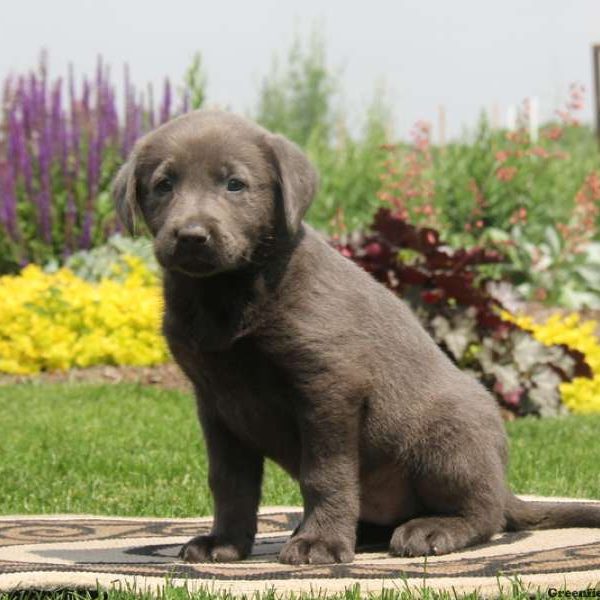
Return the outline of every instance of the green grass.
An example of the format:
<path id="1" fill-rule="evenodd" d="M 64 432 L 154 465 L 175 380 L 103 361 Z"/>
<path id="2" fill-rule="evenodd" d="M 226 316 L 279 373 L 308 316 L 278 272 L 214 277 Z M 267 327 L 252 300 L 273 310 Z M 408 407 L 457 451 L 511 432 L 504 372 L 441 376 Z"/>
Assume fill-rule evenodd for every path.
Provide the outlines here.
<path id="1" fill-rule="evenodd" d="M 213 511 L 207 483 L 207 462 L 192 397 L 182 393 L 131 385 L 38 385 L 0 386 L 0 457 L 0 514 L 26 514 L 62 512 L 125 515 L 182 516 L 205 515 Z M 265 503 L 297 504 L 301 501 L 298 488 L 281 470 L 268 464 L 263 499 Z"/>
<path id="2" fill-rule="evenodd" d="M 182 393 L 132 385 L 24 385 L 0 387 L 0 514 L 81 513 L 180 517 L 211 514 L 212 508 L 207 482 L 207 461 L 198 426 L 192 397 Z M 600 498 L 600 479 L 597 474 L 600 462 L 599 415 L 538 420 L 526 419 L 508 424 L 512 450 L 510 480 L 516 492 Z M 301 500 L 297 484 L 273 464 L 267 464 L 263 497 L 263 504 L 299 504 Z"/>
<path id="3" fill-rule="evenodd" d="M 508 423 L 507 428 L 511 443 L 511 459 L 509 477 L 512 488 L 518 493 L 533 493 L 552 496 L 567 496 L 600 499 L 600 414 L 587 416 L 579 415 L 543 419 L 527 418 Z"/>
<path id="4" fill-rule="evenodd" d="M 210 514 L 212 507 L 206 480 L 207 464 L 192 397 L 186 394 L 134 385 L 24 385 L 0 387 L 0 514 L 79 513 L 178 517 Z M 600 498 L 600 484 L 597 467 L 600 462 L 600 415 L 539 420 L 526 419 L 508 424 L 512 450 L 510 480 L 515 490 L 521 492 Z M 164 592 L 150 595 L 130 590 L 113 590 L 97 595 L 70 592 L 46 594 L 31 592 L 0 595 L 0 600 L 113 600 L 206 600 L 230 600 L 233 596 L 202 591 L 191 594 L 186 589 L 167 586 Z M 298 485 L 272 463 L 267 465 L 263 497 L 264 504 L 300 504 Z M 412 593 L 400 586 L 397 590 L 364 596 L 358 587 L 349 588 L 346 593 L 328 596 L 337 600 L 355 600 L 366 597 L 376 600 L 442 600 L 454 598 L 480 598 L 476 593 L 455 596 L 453 592 L 436 592 L 427 588 Z M 517 585 L 511 590 L 504 583 L 504 594 L 499 591 L 498 597 L 517 599 L 544 596 L 531 593 Z M 250 596 L 256 600 L 275 600 L 282 597 L 274 592 Z M 296 595 L 297 600 L 324 599 L 323 595 Z"/>
<path id="5" fill-rule="evenodd" d="M 477 592 L 464 594 L 453 591 L 436 591 L 427 587 L 411 589 L 400 583 L 397 589 L 386 589 L 378 593 L 361 593 L 360 585 L 356 584 L 348 588 L 344 592 L 327 594 L 321 593 L 314 594 L 308 593 L 296 594 L 292 593 L 284 595 L 273 590 L 254 594 L 235 596 L 227 592 L 213 593 L 208 587 L 191 593 L 187 588 L 168 585 L 161 591 L 148 592 L 132 589 L 111 589 L 92 592 L 59 591 L 53 592 L 18 592 L 11 594 L 0 594 L 0 600 L 233 600 L 240 597 L 249 600 L 319 600 L 360 600 L 364 598 L 371 600 L 477 600 L 484 598 Z M 500 583 L 496 597 L 500 600 L 508 599 L 515 600 L 534 600 L 548 597 L 545 593 L 527 588 L 516 579 Z"/>

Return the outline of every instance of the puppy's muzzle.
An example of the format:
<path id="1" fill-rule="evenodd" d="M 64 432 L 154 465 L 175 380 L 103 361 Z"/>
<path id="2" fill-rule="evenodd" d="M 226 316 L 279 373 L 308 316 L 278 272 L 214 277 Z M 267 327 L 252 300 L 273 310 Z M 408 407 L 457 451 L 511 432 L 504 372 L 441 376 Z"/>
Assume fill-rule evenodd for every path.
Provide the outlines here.
<path id="1" fill-rule="evenodd" d="M 188 250 L 193 252 L 207 245 L 210 240 L 210 234 L 202 225 L 196 224 L 190 224 L 174 230 L 177 246 L 183 251 Z"/>
<path id="2" fill-rule="evenodd" d="M 217 262 L 210 232 L 203 225 L 197 224 L 187 224 L 178 228 L 174 229 L 173 234 L 175 241 L 174 250 L 172 258 L 172 266 L 177 269 L 181 270 L 190 274 L 203 274 L 214 269 Z"/>

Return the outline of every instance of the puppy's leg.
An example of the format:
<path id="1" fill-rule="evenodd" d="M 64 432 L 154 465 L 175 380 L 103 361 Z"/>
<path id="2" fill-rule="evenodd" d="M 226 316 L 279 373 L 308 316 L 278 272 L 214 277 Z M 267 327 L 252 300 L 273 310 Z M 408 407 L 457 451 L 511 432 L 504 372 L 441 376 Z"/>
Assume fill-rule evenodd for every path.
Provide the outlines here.
<path id="1" fill-rule="evenodd" d="M 449 553 L 477 543 L 487 541 L 495 531 L 494 527 L 490 529 L 482 516 L 471 515 L 463 517 L 453 517 L 447 516 L 415 518 L 400 526 L 394 532 L 390 545 L 390 554 L 400 556 L 414 556 L 437 555 Z"/>
<path id="2" fill-rule="evenodd" d="M 301 431 L 302 450 L 299 479 L 304 502 L 304 521 L 280 552 L 280 561 L 288 564 L 351 562 L 354 556 L 357 523 L 359 510 L 358 451 L 358 415 L 351 411 L 347 414 L 335 413 L 335 403 L 325 403 L 330 410 L 308 409 L 303 416 Z"/>
<path id="3" fill-rule="evenodd" d="M 395 529 L 390 544 L 390 551 L 393 555 L 408 556 L 436 555 L 449 553 L 477 543 L 485 542 L 495 533 L 502 529 L 504 521 L 504 501 L 505 497 L 502 467 L 499 460 L 494 460 L 492 449 L 488 449 L 488 457 L 477 456 L 476 461 L 464 461 L 464 455 L 439 462 L 437 472 L 430 472 L 416 482 L 416 488 L 422 503 L 432 515 L 412 519 Z"/>
<path id="4" fill-rule="evenodd" d="M 246 447 L 221 424 L 218 418 L 211 417 L 201 412 L 201 418 L 207 446 L 209 462 L 209 482 L 214 501 L 215 516 L 211 534 L 194 537 L 181 550 L 180 557 L 187 562 L 222 562 L 240 560 L 246 557 L 251 551 L 257 527 L 257 511 L 259 502 L 263 467 L 263 457 Z"/>

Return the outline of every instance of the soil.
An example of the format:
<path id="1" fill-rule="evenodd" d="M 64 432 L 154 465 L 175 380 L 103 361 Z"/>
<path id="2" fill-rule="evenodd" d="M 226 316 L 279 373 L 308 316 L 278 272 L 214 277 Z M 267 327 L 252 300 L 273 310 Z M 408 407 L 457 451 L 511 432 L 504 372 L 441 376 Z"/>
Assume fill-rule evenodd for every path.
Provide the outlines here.
<path id="1" fill-rule="evenodd" d="M 173 363 L 150 367 L 118 366 L 98 366 L 82 369 L 74 369 L 64 372 L 52 372 L 33 375 L 16 375 L 0 374 L 0 385 L 27 383 L 48 383 L 71 382 L 98 383 L 120 383 L 127 382 L 191 392 L 191 386 L 177 365 Z"/>

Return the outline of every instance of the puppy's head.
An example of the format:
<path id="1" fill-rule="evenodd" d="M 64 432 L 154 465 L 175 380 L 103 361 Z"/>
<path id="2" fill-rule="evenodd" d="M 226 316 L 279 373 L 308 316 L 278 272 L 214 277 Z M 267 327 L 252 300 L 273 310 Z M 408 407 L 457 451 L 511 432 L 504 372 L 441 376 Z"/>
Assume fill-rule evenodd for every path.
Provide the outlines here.
<path id="1" fill-rule="evenodd" d="M 120 169 L 113 184 L 113 192 L 119 217 L 132 234 L 135 228 L 135 219 L 140 215 L 154 238 L 155 255 L 164 268 L 200 277 L 237 269 L 252 263 L 259 251 L 278 239 L 292 238 L 298 233 L 302 219 L 316 191 L 317 177 L 315 170 L 297 146 L 281 136 L 274 135 L 241 117 L 221 111 L 197 111 L 171 121 L 139 140 L 125 165 Z"/>

